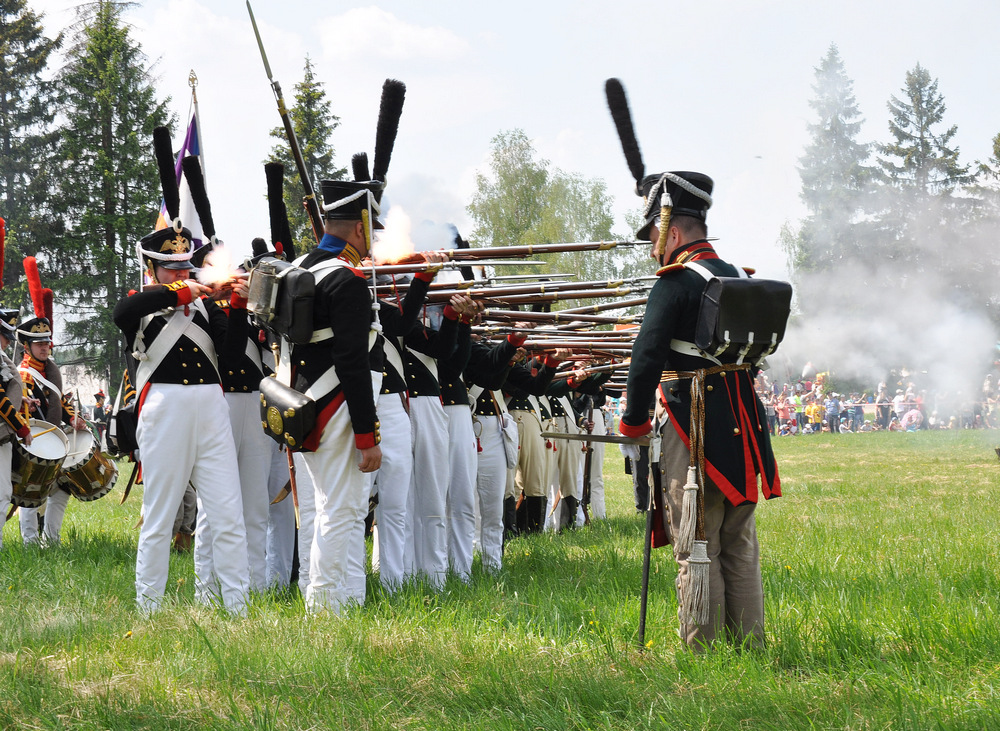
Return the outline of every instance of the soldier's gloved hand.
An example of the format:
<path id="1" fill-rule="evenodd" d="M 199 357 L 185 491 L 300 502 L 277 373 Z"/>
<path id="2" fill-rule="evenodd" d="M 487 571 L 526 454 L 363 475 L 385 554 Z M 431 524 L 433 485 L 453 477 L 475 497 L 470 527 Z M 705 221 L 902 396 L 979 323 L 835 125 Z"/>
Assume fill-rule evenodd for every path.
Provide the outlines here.
<path id="1" fill-rule="evenodd" d="M 623 443 L 618 445 L 621 453 L 624 457 L 629 458 L 635 465 L 640 459 L 641 453 L 639 444 Z"/>

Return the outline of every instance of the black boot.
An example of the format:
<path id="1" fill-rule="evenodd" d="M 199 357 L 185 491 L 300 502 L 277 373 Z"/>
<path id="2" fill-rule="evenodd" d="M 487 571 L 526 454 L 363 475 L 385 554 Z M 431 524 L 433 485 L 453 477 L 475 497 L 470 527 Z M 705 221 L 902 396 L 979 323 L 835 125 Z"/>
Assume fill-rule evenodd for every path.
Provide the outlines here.
<path id="1" fill-rule="evenodd" d="M 525 530 L 528 533 L 537 533 L 541 532 L 544 525 L 546 504 L 546 498 L 542 496 L 526 497 L 524 501 L 526 506 L 527 518 L 527 524 Z"/>
<path id="2" fill-rule="evenodd" d="M 563 511 L 560 517 L 560 531 L 567 527 L 571 529 L 575 529 L 576 525 L 579 502 L 577 498 L 570 496 L 562 498 L 563 507 Z"/>
<path id="3" fill-rule="evenodd" d="M 515 497 L 511 496 L 504 499 L 503 508 L 503 524 L 504 528 L 503 537 L 504 542 L 516 537 L 518 533 L 516 502 Z"/>

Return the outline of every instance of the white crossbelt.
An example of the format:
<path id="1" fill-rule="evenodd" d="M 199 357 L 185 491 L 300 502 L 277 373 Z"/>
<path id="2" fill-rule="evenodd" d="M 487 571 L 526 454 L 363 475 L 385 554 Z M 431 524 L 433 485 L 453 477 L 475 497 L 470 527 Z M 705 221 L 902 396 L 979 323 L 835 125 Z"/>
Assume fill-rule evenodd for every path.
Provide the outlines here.
<path id="1" fill-rule="evenodd" d="M 137 353 L 146 355 L 144 359 L 139 359 L 137 355 L 136 386 L 137 394 L 141 392 L 165 357 L 182 336 L 186 337 L 204 350 L 218 376 L 217 356 L 213 342 L 208 332 L 195 323 L 194 316 L 199 311 L 208 322 L 208 314 L 201 299 L 197 299 L 190 303 L 195 312 L 185 316 L 182 309 L 175 309 L 171 314 L 157 313 L 144 317 L 136 336 L 136 340 L 142 342 L 142 333 L 155 316 L 165 316 L 166 323 L 149 348 L 144 351 L 137 349 Z"/>
<path id="2" fill-rule="evenodd" d="M 57 386 L 33 368 L 27 366 L 19 368 L 19 371 L 23 374 L 31 376 L 35 381 L 55 392 L 62 396 L 62 390 Z"/>

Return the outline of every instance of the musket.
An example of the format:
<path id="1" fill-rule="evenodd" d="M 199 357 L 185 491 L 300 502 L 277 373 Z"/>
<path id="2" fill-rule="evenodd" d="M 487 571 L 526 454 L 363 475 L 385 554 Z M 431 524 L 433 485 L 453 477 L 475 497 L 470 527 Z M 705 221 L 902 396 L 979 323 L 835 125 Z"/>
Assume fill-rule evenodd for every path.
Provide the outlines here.
<path id="1" fill-rule="evenodd" d="M 645 305 L 649 297 L 643 297 L 635 298 L 600 304 L 560 310 L 563 314 L 595 314 L 609 310 Z"/>
<path id="2" fill-rule="evenodd" d="M 265 70 L 275 97 L 279 112 L 304 191 L 303 203 L 309 216 L 316 240 L 319 241 L 322 237 L 324 229 L 318 201 L 296 137 L 291 117 L 286 107 L 280 84 L 273 76 L 262 42 L 260 35 L 249 0 L 246 4 L 261 55 Z"/>
<path id="3" fill-rule="evenodd" d="M 627 287 L 617 287 L 619 288 L 572 290 L 542 294 L 498 295 L 477 296 L 475 299 L 512 305 L 548 303 L 572 299 L 584 299 L 619 296 L 642 290 L 637 288 Z M 575 315 L 570 315 L 574 319 L 581 319 Z M 571 318 L 564 318 L 564 322 Z"/>
<path id="4" fill-rule="evenodd" d="M 560 348 L 583 349 L 587 350 L 597 348 L 604 350 L 619 350 L 631 352 L 633 341 L 598 341 L 583 339 L 568 339 L 564 340 L 550 339 L 529 339 L 521 346 L 529 350 L 536 349 L 555 349 Z"/>
<path id="5" fill-rule="evenodd" d="M 596 241 L 594 242 L 575 242 L 492 247 L 480 247 L 465 249 L 448 249 L 437 252 L 451 260 L 471 261 L 486 258 L 512 258 L 545 254 L 585 251 L 601 251 L 622 247 L 641 246 L 648 245 L 648 242 L 632 241 Z M 418 252 L 403 257 L 393 263 L 407 263 L 422 258 Z"/>
<path id="6" fill-rule="evenodd" d="M 477 299 L 502 299 L 510 296 L 527 295 L 546 295 L 554 293 L 608 289 L 618 290 L 628 285 L 641 285 L 641 279 L 620 279 L 618 280 L 601 280 L 577 282 L 539 282 L 524 284 L 500 286 L 456 287 L 436 289 L 429 292 L 427 302 L 445 301 L 454 294 L 464 294 Z"/>
<path id="7" fill-rule="evenodd" d="M 642 316 L 615 317 L 598 315 L 572 315 L 566 316 L 559 312 L 523 312 L 515 310 L 487 309 L 480 314 L 484 321 L 495 321 L 512 322 L 523 321 L 528 322 L 561 323 L 572 322 L 606 324 L 628 324 L 641 322 Z"/>
<path id="8" fill-rule="evenodd" d="M 618 362 L 596 366 L 587 366 L 582 369 L 589 374 L 593 373 L 606 372 L 629 368 L 629 363 L 623 362 Z M 556 379 L 569 378 L 573 373 L 573 369 L 556 373 L 553 377 L 554 381 Z"/>
<path id="9" fill-rule="evenodd" d="M 426 271 L 436 271 L 440 269 L 459 269 L 466 264 L 456 261 L 430 263 L 426 262 L 397 265 L 375 265 L 375 274 L 397 274 L 416 273 Z M 526 260 L 520 261 L 496 260 L 484 261 L 482 265 L 495 266 L 543 266 L 547 263 L 543 261 L 532 261 Z M 360 268 L 365 272 L 366 276 L 371 276 L 372 268 L 371 264 L 363 264 Z"/>

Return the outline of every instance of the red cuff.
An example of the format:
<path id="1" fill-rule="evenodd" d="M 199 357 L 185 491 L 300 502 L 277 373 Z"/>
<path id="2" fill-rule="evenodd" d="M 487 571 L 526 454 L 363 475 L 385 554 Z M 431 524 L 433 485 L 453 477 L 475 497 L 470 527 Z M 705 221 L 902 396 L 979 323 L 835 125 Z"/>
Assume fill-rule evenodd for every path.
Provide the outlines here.
<path id="1" fill-rule="evenodd" d="M 190 287 L 183 281 L 179 281 L 164 286 L 176 293 L 177 301 L 177 306 L 189 305 L 193 300 L 193 293 Z"/>
<path id="2" fill-rule="evenodd" d="M 443 316 L 450 320 L 454 320 L 458 319 L 459 315 L 458 311 L 449 304 L 444 307 Z"/>
<path id="3" fill-rule="evenodd" d="M 508 335 L 507 340 L 508 342 L 516 347 L 522 346 L 527 339 L 527 335 L 512 333 Z"/>
<path id="4" fill-rule="evenodd" d="M 432 282 L 436 275 L 436 271 L 422 271 L 415 274 L 414 278 L 424 282 Z"/>
<path id="5" fill-rule="evenodd" d="M 379 444 L 380 440 L 379 426 L 376 421 L 375 430 L 372 432 L 361 434 L 355 434 L 355 442 L 357 449 L 362 450 L 369 449 Z"/>
<path id="6" fill-rule="evenodd" d="M 27 425 L 25 425 L 16 431 L 16 435 L 22 439 L 26 437 L 30 434 L 30 427 Z"/>
<path id="7" fill-rule="evenodd" d="M 619 432 L 626 437 L 635 438 L 640 437 L 652 431 L 652 426 L 651 422 L 648 418 L 647 421 L 641 425 L 637 426 L 633 426 L 629 425 L 622 420 L 619 424 Z"/>
<path id="8" fill-rule="evenodd" d="M 551 354 L 546 354 L 543 362 L 545 366 L 552 368 L 556 367 L 560 364 L 561 360 L 554 358 Z"/>
<path id="9" fill-rule="evenodd" d="M 231 295 L 230 304 L 230 308 L 235 309 L 247 309 L 248 299 L 238 296 L 235 292 Z"/>

